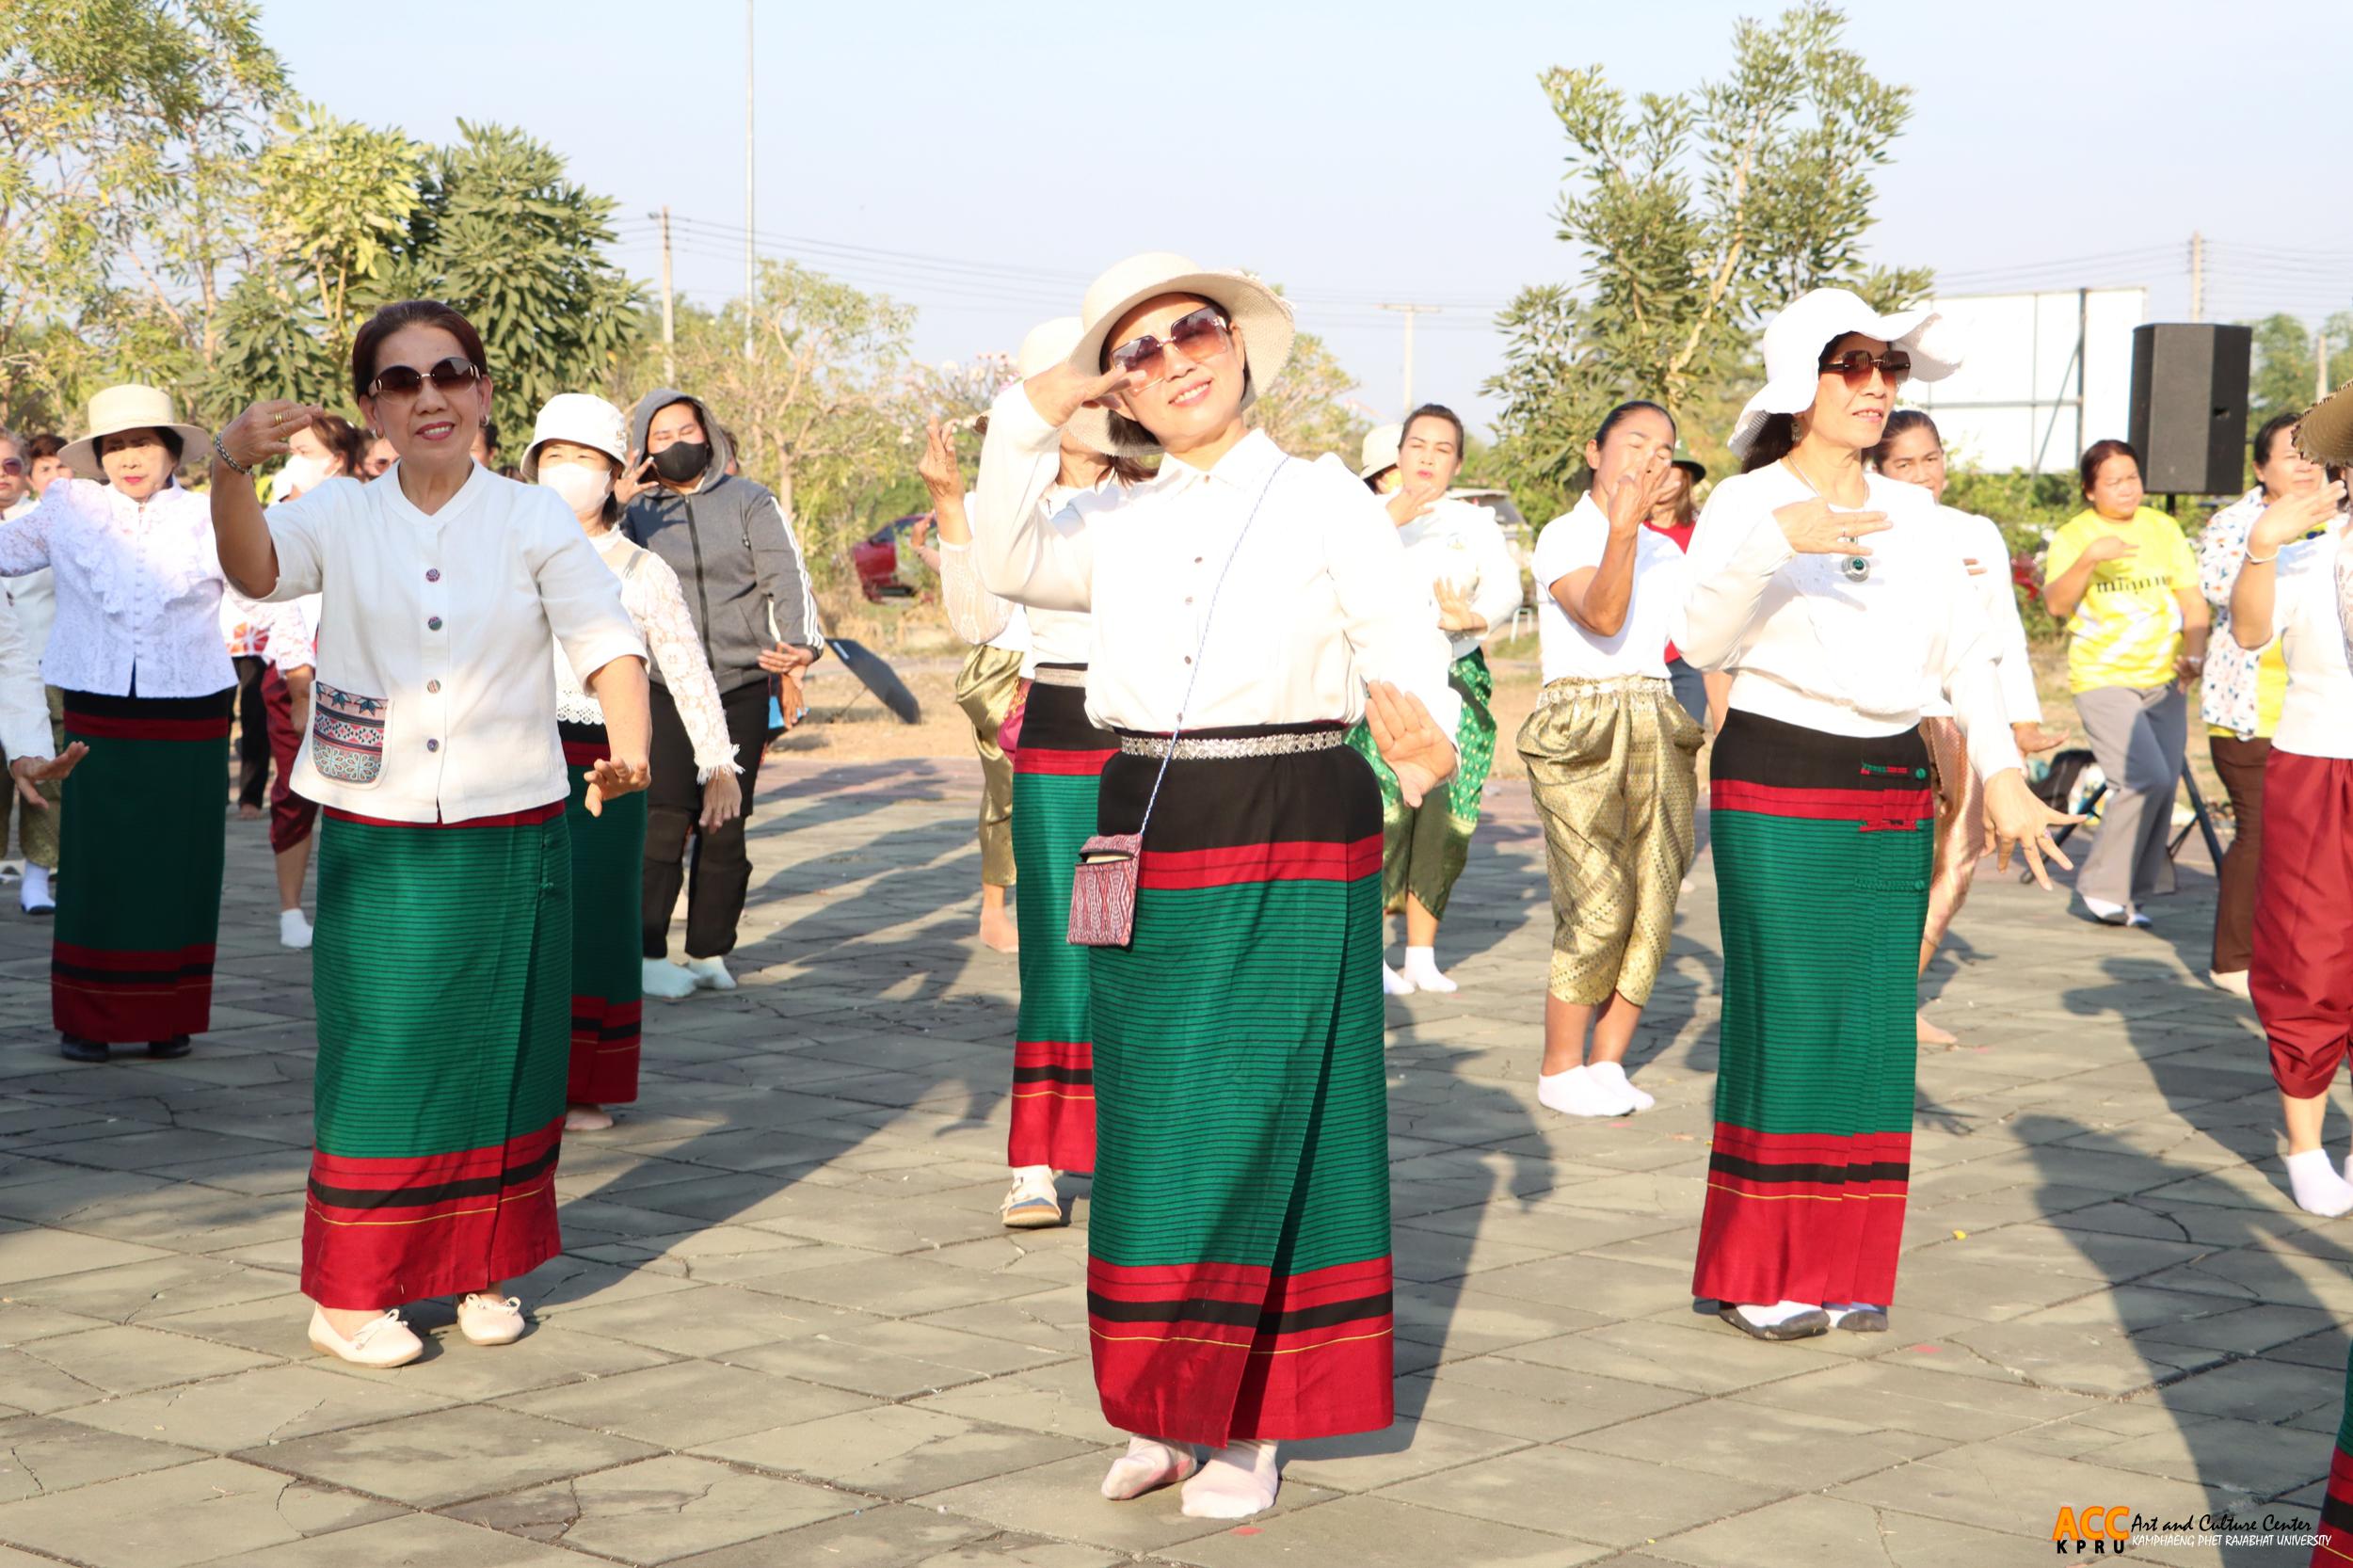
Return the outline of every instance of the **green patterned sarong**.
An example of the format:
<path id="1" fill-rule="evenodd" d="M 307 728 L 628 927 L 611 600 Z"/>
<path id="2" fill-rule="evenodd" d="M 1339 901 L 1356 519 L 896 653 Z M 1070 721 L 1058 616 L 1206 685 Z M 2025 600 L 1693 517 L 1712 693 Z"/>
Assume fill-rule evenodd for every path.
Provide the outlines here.
<path id="1" fill-rule="evenodd" d="M 1383 761 L 1365 724 L 1359 723 L 1349 734 L 1349 744 L 1371 764 L 1381 788 L 1384 822 L 1384 905 L 1388 914 L 1402 913 L 1409 894 L 1435 918 L 1442 919 L 1453 886 L 1466 864 L 1469 844 L 1481 814 L 1484 787 L 1493 763 L 1497 729 L 1490 706 L 1494 680 L 1481 650 L 1475 648 L 1449 667 L 1449 684 L 1462 699 L 1462 715 L 1454 737 L 1460 759 L 1455 776 L 1417 808 L 1404 804 L 1395 776 Z"/>

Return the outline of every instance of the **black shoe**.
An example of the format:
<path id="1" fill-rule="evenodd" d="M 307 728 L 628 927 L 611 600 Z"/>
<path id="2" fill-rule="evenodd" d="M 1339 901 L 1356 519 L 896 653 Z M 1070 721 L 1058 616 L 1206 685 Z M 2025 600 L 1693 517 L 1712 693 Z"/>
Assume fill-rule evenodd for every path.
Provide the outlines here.
<path id="1" fill-rule="evenodd" d="M 1720 1304 L 1719 1315 L 1725 1322 L 1754 1338 L 1771 1341 L 1785 1341 L 1818 1336 L 1827 1332 L 1830 1326 L 1829 1314 L 1817 1307 L 1777 1323 L 1768 1324 L 1750 1318 L 1736 1304 Z"/>
<path id="2" fill-rule="evenodd" d="M 146 1053 L 152 1058 L 162 1060 L 175 1059 L 186 1056 L 193 1047 L 190 1036 L 184 1034 L 166 1040 L 149 1043 Z"/>
<path id="3" fill-rule="evenodd" d="M 61 1034 L 59 1048 L 61 1056 L 68 1060 L 79 1063 L 93 1064 L 105 1063 L 111 1059 L 108 1045 L 68 1034 Z"/>
<path id="4" fill-rule="evenodd" d="M 1856 1333 L 1887 1333 L 1890 1326 L 1887 1312 L 1882 1308 L 1865 1306 L 1848 1309 L 1834 1320 L 1833 1326 L 1843 1331 Z"/>

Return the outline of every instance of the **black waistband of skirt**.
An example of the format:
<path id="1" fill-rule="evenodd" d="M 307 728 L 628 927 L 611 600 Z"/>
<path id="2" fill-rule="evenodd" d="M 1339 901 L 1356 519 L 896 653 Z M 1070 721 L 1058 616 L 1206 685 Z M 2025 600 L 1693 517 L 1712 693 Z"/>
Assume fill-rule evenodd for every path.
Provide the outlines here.
<path id="1" fill-rule="evenodd" d="M 1860 737 L 1830 733 L 1734 709 L 1716 738 L 1709 769 L 1712 780 L 1733 780 L 1776 788 L 1913 791 L 1925 787 L 1930 764 L 1929 751 L 1916 726 L 1886 736 Z"/>
<path id="2" fill-rule="evenodd" d="M 1019 734 L 1019 748 L 1065 751 L 1106 752 L 1117 748 L 1117 737 L 1096 727 L 1087 718 L 1085 688 L 1039 683 L 1030 687 Z"/>
<path id="3" fill-rule="evenodd" d="M 1383 822 L 1379 785 L 1369 766 L 1352 747 L 1343 744 L 1310 750 L 1198 762 L 1172 761 L 1151 814 L 1145 848 L 1160 852 L 1182 852 L 1278 842 L 1353 842 L 1382 833 Z M 1156 759 L 1121 753 L 1112 756 L 1104 770 L 1098 800 L 1098 831 L 1112 834 L 1136 831 L 1163 762 Z M 1317 724 L 1210 728 L 1184 731 L 1184 739 L 1246 739 L 1342 729 L 1334 722 Z"/>
<path id="4" fill-rule="evenodd" d="M 567 745 L 604 745 L 608 740 L 607 728 L 602 724 L 559 719 L 557 726 L 560 741 Z"/>

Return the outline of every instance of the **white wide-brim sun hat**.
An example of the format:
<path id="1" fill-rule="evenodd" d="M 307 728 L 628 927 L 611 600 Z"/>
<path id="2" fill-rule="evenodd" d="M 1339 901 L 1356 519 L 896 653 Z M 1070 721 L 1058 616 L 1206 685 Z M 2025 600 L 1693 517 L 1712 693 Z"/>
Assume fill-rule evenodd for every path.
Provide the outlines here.
<path id="1" fill-rule="evenodd" d="M 1130 309 L 1156 297 L 1170 295 L 1194 296 L 1218 306 L 1240 334 L 1249 379 L 1241 405 L 1245 409 L 1279 376 L 1290 357 L 1296 331 L 1290 306 L 1271 288 L 1253 276 L 1235 270 L 1204 270 L 1183 254 L 1149 251 L 1122 261 L 1100 275 L 1089 287 L 1082 301 L 1082 331 L 1066 359 L 1073 367 L 1091 376 L 1102 375 L 1107 334 Z M 1113 435 L 1110 409 L 1085 407 L 1073 417 L 1071 428 L 1093 449 L 1113 456 L 1154 456 L 1161 450 L 1133 422 L 1121 422 L 1137 439 L 1124 440 Z"/>
<path id="2" fill-rule="evenodd" d="M 181 440 L 180 463 L 198 461 L 209 447 L 211 433 L 198 426 L 178 422 L 171 396 L 160 389 L 136 384 L 123 384 L 103 390 L 93 396 L 88 408 L 89 433 L 61 448 L 59 459 L 81 478 L 102 482 L 106 478 L 96 448 L 101 438 L 128 430 L 151 427 L 173 432 Z"/>
<path id="3" fill-rule="evenodd" d="M 580 393 L 560 393 L 550 399 L 537 415 L 531 440 L 522 456 L 518 472 L 526 482 L 536 483 L 539 447 L 551 440 L 565 440 L 590 447 L 610 456 L 617 464 L 628 464 L 627 418 L 617 407 L 599 395 Z"/>
<path id="4" fill-rule="evenodd" d="M 1361 444 L 1358 477 L 1369 481 L 1385 470 L 1398 466 L 1400 460 L 1403 425 L 1399 424 L 1378 425 L 1366 433 Z"/>
<path id="5" fill-rule="evenodd" d="M 1821 354 L 1830 344 L 1848 334 L 1863 334 L 1904 350 L 1912 358 L 1911 380 L 1936 381 L 1958 370 L 1962 357 L 1948 329 L 1939 331 L 1940 314 L 1924 307 L 1881 314 L 1854 293 L 1843 288 L 1819 288 L 1803 295 L 1784 310 L 1764 330 L 1761 345 L 1767 377 L 1764 387 L 1745 405 L 1727 443 L 1735 456 L 1744 456 L 1769 416 L 1802 414 L 1812 408 L 1819 386 Z"/>

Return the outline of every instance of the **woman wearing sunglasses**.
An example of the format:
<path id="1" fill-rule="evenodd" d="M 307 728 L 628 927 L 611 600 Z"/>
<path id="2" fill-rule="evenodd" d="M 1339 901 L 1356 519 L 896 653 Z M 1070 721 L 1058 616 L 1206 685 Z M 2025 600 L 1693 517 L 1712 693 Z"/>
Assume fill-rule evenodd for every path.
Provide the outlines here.
<path id="1" fill-rule="evenodd" d="M 235 676 L 219 632 L 222 577 L 204 501 L 176 485 L 176 469 L 209 440 L 204 430 L 176 422 L 170 397 L 159 389 L 127 384 L 102 391 L 89 405 L 90 434 L 62 449 L 72 482 L 51 485 L 35 509 L 0 528 L 0 575 L 53 568 L 56 616 L 43 659 L 44 680 L 62 690 L 65 738 L 93 754 L 65 792 L 60 855 L 74 872 L 60 887 L 52 972 L 54 1018 L 68 1060 L 104 1063 L 113 1044 L 145 1043 L 150 1057 L 179 1058 L 208 1025 L 225 850 L 222 801 Z"/>
<path id="2" fill-rule="evenodd" d="M 474 463 L 468 445 L 490 411 L 491 385 L 479 336 L 462 315 L 437 301 L 411 300 L 380 309 L 354 336 L 351 375 L 360 414 L 394 446 L 398 460 L 380 481 L 330 480 L 265 514 L 249 477 L 318 412 L 279 400 L 255 403 L 213 440 L 212 505 L 222 567 L 240 591 L 272 602 L 322 594 L 313 710 L 294 785 L 323 807 L 313 981 L 320 1050 L 314 1093 L 316 1138 L 304 1225 L 301 1287 L 316 1304 L 308 1336 L 319 1351 L 367 1367 L 401 1366 L 423 1350 L 397 1309 L 420 1299 L 461 1293 L 456 1326 L 474 1344 L 509 1344 L 524 1331 L 520 1304 L 500 1288 L 559 1250 L 552 1176 L 563 1123 L 569 1039 L 572 878 L 552 663 L 561 653 L 603 711 L 612 754 L 589 768 L 585 809 L 646 787 L 648 737 L 645 649 L 610 573 L 553 491 L 504 479 Z"/>
<path id="3" fill-rule="evenodd" d="M 1407 802 L 1417 805 L 1453 770 L 1458 702 L 1447 683 L 1448 644 L 1406 578 L 1395 523 L 1338 458 L 1296 463 L 1245 424 L 1245 409 L 1282 372 L 1294 338 L 1289 307 L 1257 280 L 1156 252 L 1120 263 L 1087 290 L 1083 333 L 1067 360 L 1004 392 L 991 411 L 973 517 L 975 561 L 991 590 L 1037 609 L 1093 612 L 1086 716 L 1120 739 L 1101 776 L 1097 832 L 1143 839 L 1090 870 L 1093 1018 L 1097 1138 L 1087 1273 L 1095 1373 L 1106 1418 L 1134 1437 L 1102 1482 L 1106 1496 L 1128 1497 L 1183 1480 L 1189 1515 L 1238 1518 L 1271 1505 L 1277 1486 L 1275 1441 L 1381 1430 L 1393 1419 L 1391 1279 L 1381 982 L 1381 804 L 1372 771 L 1343 741 L 1364 716 Z M 1057 479 L 1065 426 L 1098 452 L 1165 457 L 1150 481 L 1090 491 L 1049 515 L 1038 504 Z M 1124 858 L 1133 902 L 1112 886 Z"/>
<path id="4" fill-rule="evenodd" d="M 1887 1328 L 1907 1190 L 1915 1058 L 1916 969 L 1931 860 L 1932 760 L 1919 731 L 1923 693 L 1941 688 L 1963 730 L 2004 861 L 2018 847 L 2046 888 L 2053 814 L 2026 788 L 1994 663 L 1994 640 L 1977 593 L 1927 490 L 1870 472 L 1865 464 L 1908 376 L 1942 377 L 1956 360 L 1930 344 L 1931 312 L 1877 312 L 1849 290 L 1821 288 L 1796 300 L 1763 334 L 1767 384 L 1746 406 L 1729 441 L 1744 471 L 1718 484 L 1703 512 L 1689 560 L 1693 584 L 1676 643 L 1694 664 L 1733 674 L 1711 763 L 1712 825 L 1725 967 L 1715 1126 L 1693 1289 L 1742 1333 L 1771 1340 Z"/>

